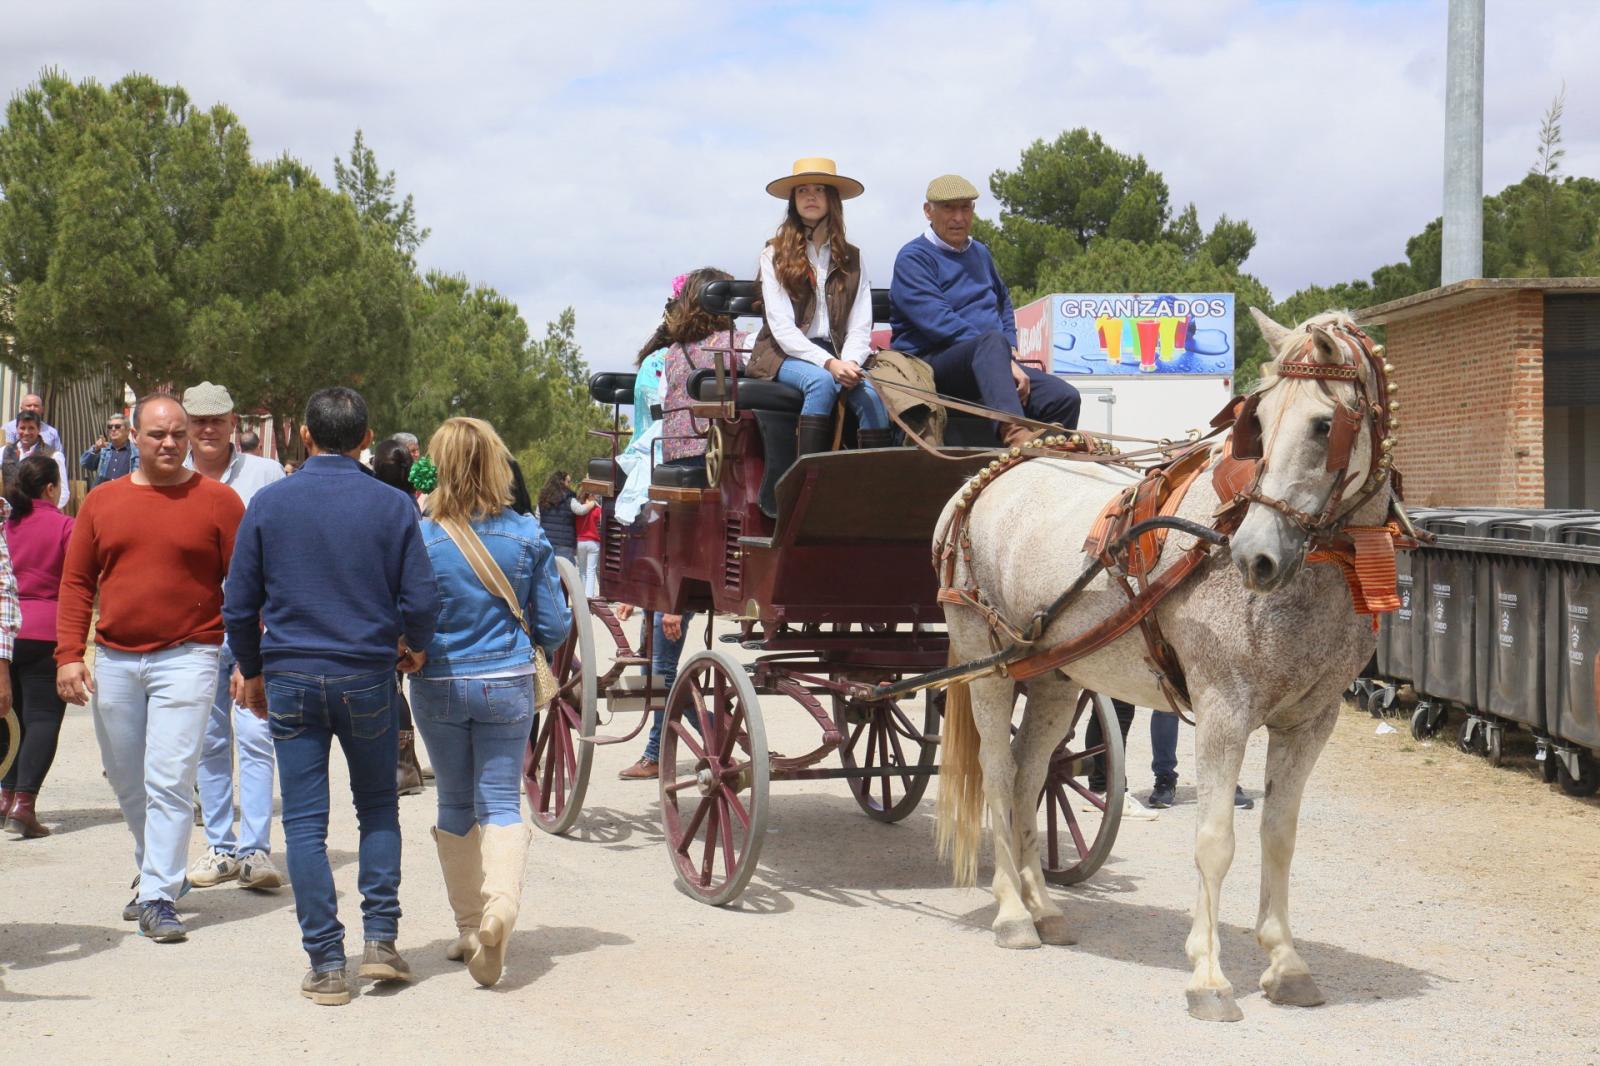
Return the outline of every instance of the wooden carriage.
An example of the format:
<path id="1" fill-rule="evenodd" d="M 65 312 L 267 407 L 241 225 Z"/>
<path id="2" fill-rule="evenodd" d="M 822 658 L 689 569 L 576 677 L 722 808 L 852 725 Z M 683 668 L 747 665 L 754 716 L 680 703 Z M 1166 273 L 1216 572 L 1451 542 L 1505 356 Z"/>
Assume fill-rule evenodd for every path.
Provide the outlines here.
<path id="1" fill-rule="evenodd" d="M 873 698 L 872 688 L 943 667 L 949 653 L 929 550 L 938 514 L 967 477 L 994 458 L 994 432 L 985 421 L 957 421 L 953 436 L 973 442 L 940 458 L 916 448 L 848 449 L 796 458 L 795 435 L 802 394 L 787 385 L 739 377 L 735 352 L 720 352 L 715 365 L 689 378 L 688 401 L 696 433 L 707 440 L 703 459 L 654 465 L 646 514 L 626 526 L 613 513 L 623 476 L 616 462 L 623 406 L 633 400 L 633 374 L 601 373 L 590 381 L 593 398 L 616 407 L 611 455 L 591 461 L 584 485 L 604 501 L 599 597 L 585 598 L 575 568 L 561 563 L 574 629 L 553 664 L 562 688 L 531 740 L 525 775 L 536 822 L 548 832 L 566 833 L 580 814 L 595 746 L 637 737 L 653 710 L 665 708 L 659 783 L 664 834 L 681 887 L 715 906 L 735 900 L 757 868 L 772 782 L 842 778 L 868 817 L 891 823 L 912 813 L 936 772 L 941 692 L 929 690 L 915 703 Z M 1109 700 L 1086 692 L 1044 788 L 1047 877 L 1068 885 L 1089 877 L 1108 856 L 1120 822 L 1124 780 L 1119 729 Z M 670 693 L 659 689 L 650 673 L 650 648 L 635 646 L 609 606 L 618 601 L 656 612 L 736 619 L 739 632 L 721 637 L 759 655 L 748 664 L 719 646 L 686 655 Z M 802 755 L 780 755 L 767 748 L 760 695 L 796 703 L 818 726 L 817 746 Z M 737 317 L 756 313 L 757 288 L 750 282 L 718 282 L 702 295 L 708 310 Z M 628 735 L 596 737 L 599 699 L 612 711 L 640 711 L 639 725 Z M 1086 788 L 1089 759 L 1105 755 L 1107 790 L 1102 796 Z M 595 646 L 597 624 L 614 646 L 612 666 L 601 676 Z M 1104 743 L 1088 750 L 1085 725 L 1098 716 Z M 887 292 L 874 292 L 878 320 L 887 318 Z"/>

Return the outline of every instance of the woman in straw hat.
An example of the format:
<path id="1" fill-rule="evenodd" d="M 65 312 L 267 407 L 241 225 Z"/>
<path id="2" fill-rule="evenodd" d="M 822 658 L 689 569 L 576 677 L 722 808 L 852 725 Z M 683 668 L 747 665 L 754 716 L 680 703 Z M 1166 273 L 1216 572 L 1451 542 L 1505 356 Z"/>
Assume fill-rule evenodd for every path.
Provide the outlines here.
<path id="1" fill-rule="evenodd" d="M 751 355 L 747 373 L 753 377 L 774 378 L 805 393 L 798 429 L 798 452 L 802 455 L 830 449 L 834 404 L 841 395 L 857 420 L 857 445 L 866 448 L 891 445 L 888 413 L 862 368 L 870 356 L 871 292 L 858 249 L 846 241 L 842 201 L 862 194 L 862 183 L 838 174 L 832 159 L 809 158 L 796 161 L 791 174 L 768 184 L 767 192 L 787 202 L 785 218 L 761 254 L 759 269 L 765 318 Z"/>

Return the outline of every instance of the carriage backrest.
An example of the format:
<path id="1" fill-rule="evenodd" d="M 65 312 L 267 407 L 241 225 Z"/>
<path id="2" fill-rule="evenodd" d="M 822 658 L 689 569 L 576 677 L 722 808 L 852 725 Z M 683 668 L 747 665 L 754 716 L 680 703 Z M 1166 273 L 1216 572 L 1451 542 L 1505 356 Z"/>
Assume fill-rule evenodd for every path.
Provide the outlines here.
<path id="1" fill-rule="evenodd" d="M 728 315 L 734 317 L 760 317 L 763 313 L 760 285 L 759 281 L 718 280 L 706 284 L 701 291 L 700 300 L 702 308 L 715 315 Z M 872 292 L 873 318 L 874 323 L 885 323 L 889 321 L 892 307 L 888 289 L 874 288 Z"/>

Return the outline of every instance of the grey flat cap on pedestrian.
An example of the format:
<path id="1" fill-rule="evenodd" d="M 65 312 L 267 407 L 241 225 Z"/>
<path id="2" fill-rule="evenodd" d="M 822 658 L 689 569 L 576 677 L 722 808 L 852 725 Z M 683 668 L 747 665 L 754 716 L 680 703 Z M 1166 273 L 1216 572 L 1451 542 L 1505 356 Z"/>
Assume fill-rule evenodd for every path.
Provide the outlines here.
<path id="1" fill-rule="evenodd" d="M 234 403 L 227 389 L 223 386 L 206 381 L 186 389 L 183 395 L 182 404 L 188 415 L 192 417 L 201 417 L 222 415 L 230 413 L 234 410 Z"/>
<path id="2" fill-rule="evenodd" d="M 952 174 L 946 174 L 933 179 L 927 188 L 926 199 L 928 203 L 938 203 L 976 200 L 980 194 L 976 187 L 965 178 Z"/>

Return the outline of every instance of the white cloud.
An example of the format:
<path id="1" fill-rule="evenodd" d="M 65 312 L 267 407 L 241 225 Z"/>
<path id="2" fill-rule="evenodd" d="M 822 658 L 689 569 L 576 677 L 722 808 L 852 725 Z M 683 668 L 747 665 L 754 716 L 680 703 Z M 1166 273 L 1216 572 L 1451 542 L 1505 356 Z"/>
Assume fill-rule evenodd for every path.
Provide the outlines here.
<path id="1" fill-rule="evenodd" d="M 1085 125 L 1164 172 L 1176 205 L 1193 200 L 1207 223 L 1221 213 L 1251 221 L 1260 239 L 1248 265 L 1280 296 L 1308 283 L 1350 279 L 1403 256 L 1403 240 L 1440 212 L 1444 3 L 1061 2 L 794 4 L 687 3 L 489 4 L 95 4 L 58 0 L 10 9 L 0 59 L 5 84 L 20 89 L 48 64 L 108 82 L 135 68 L 184 85 L 198 102 L 224 101 L 243 118 L 259 156 L 294 153 L 327 175 L 359 125 L 434 230 L 421 261 L 493 285 L 519 302 L 534 331 L 571 303 L 592 365 L 620 366 L 653 327 L 672 275 L 708 263 L 746 275 L 782 210 L 762 189 L 798 156 L 829 153 L 869 188 L 849 209 L 850 228 L 876 281 L 886 283 L 895 249 L 919 230 L 921 189 L 934 173 L 962 172 L 981 185 L 1033 140 Z M 1484 183 L 1490 193 L 1519 178 L 1532 160 L 1540 114 L 1565 78 L 1567 172 L 1600 175 L 1600 69 L 1591 56 L 1600 35 L 1600 8 L 1585 1 L 1489 5 Z"/>

